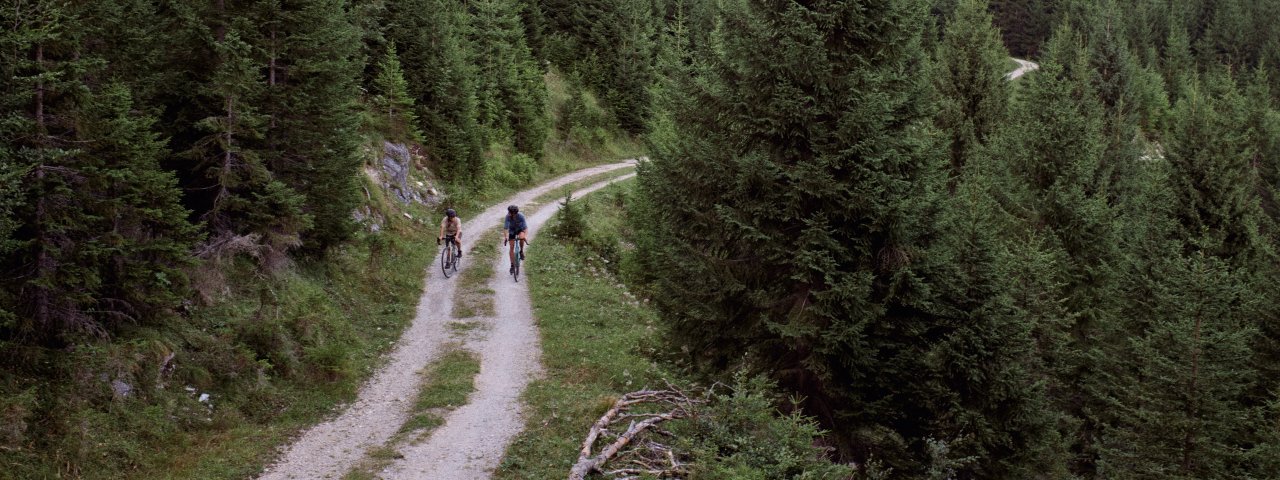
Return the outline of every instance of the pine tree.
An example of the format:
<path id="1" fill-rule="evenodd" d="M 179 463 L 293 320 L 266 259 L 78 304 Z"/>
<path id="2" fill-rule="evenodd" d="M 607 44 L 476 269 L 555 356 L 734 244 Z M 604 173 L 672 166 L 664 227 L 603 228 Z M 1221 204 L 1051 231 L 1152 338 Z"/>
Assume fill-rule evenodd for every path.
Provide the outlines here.
<path id="1" fill-rule="evenodd" d="M 992 25 L 992 20 L 986 0 L 961 0 L 957 6 L 954 18 L 948 21 L 943 39 L 935 55 L 938 60 L 938 72 L 935 84 L 940 97 L 940 106 L 936 122 L 939 129 L 949 136 L 949 151 L 953 177 L 958 176 L 974 150 L 984 144 L 1000 122 L 1005 120 L 1009 91 L 1004 76 L 1008 67 L 1008 54 L 1001 43 L 999 33 Z"/>
<path id="2" fill-rule="evenodd" d="M 939 240 L 930 253 L 932 270 L 922 272 L 940 297 L 931 347 L 926 353 L 928 370 L 921 370 L 936 376 L 918 403 L 935 407 L 932 438 L 946 441 L 951 456 L 966 460 L 949 468 L 952 478 L 1031 478 L 1039 475 L 1062 476 L 1067 472 L 1064 446 L 1053 429 L 1058 415 L 1050 409 L 1044 382 L 1039 380 L 1049 374 L 1045 365 L 1045 339 L 1054 343 L 1047 348 L 1059 349 L 1061 340 L 1035 337 L 1046 334 L 1040 322 L 1063 319 L 1057 311 L 1032 312 L 1022 308 L 1031 304 L 1015 297 L 1031 290 L 1022 273 L 1024 259 L 1010 253 L 1018 247 L 1016 237 L 1000 235 L 1021 229 L 1018 219 L 1004 210 L 996 199 L 1000 194 L 997 172 L 990 171 L 991 161 L 980 159 L 966 166 L 941 218 Z"/>
<path id="3" fill-rule="evenodd" d="M 265 84 L 258 75 L 261 64 L 253 46 L 240 36 L 248 27 L 243 17 L 233 17 L 230 12 L 221 12 L 229 18 L 229 25 L 215 27 L 212 40 L 213 62 L 206 78 L 198 78 L 197 103 L 192 106 L 192 115 L 204 115 L 195 122 L 192 135 L 199 135 L 181 155 L 190 161 L 192 178 L 186 189 L 200 195 L 193 200 L 200 216 L 212 233 L 213 247 L 238 236 L 251 237 L 268 250 L 263 258 L 271 263 L 281 260 L 284 253 L 301 244 L 300 234 L 310 226 L 310 218 L 303 214 L 303 198 L 276 179 L 263 158 L 265 133 L 269 120 L 257 103 L 262 97 Z"/>
<path id="4" fill-rule="evenodd" d="M 265 30 L 266 76 L 261 102 L 268 119 L 264 133 L 267 149 L 263 154 L 273 175 L 303 197 L 303 212 L 313 220 L 312 228 L 302 237 L 309 249 L 318 252 L 347 238 L 354 228 L 351 214 L 359 203 L 357 174 L 363 162 L 358 153 L 359 137 L 356 109 L 358 100 L 358 77 L 363 65 L 359 56 L 359 34 L 348 20 L 346 2 L 320 1 L 301 1 L 284 4 L 268 2 L 258 4 L 256 14 Z"/>
<path id="5" fill-rule="evenodd" d="M 17 26 L 5 38 L 1 103 L 8 118 L 0 124 L 0 170 L 5 184 L 0 199 L 0 247 L 6 250 L 0 269 L 6 272 L 0 286 L 0 336 L 5 340 L 56 346 L 117 332 L 122 325 L 162 323 L 183 296 L 185 282 L 181 268 L 187 265 L 194 232 L 179 204 L 174 177 L 158 168 L 164 145 L 150 131 L 152 119 L 135 111 L 129 90 L 116 82 L 103 82 L 103 63 L 95 49 L 81 43 L 77 33 L 86 30 L 83 6 L 37 2 L 6 11 L 5 24 Z"/>
<path id="6" fill-rule="evenodd" d="M 1261 240 L 1258 233 L 1260 212 L 1252 175 L 1253 147 L 1249 142 L 1253 133 L 1246 118 L 1245 98 L 1237 91 L 1232 79 L 1220 74 L 1209 76 L 1207 85 L 1187 84 L 1172 113 L 1167 157 L 1173 169 L 1173 190 L 1176 196 L 1176 217 L 1181 227 L 1180 237 L 1190 240 L 1188 252 L 1197 251 L 1221 258 L 1248 262 L 1257 260 Z"/>
<path id="7" fill-rule="evenodd" d="M 649 2 L 621 2 L 618 12 L 618 19 L 622 28 L 620 42 L 614 49 L 615 54 L 612 59 L 614 66 L 609 73 L 611 79 L 607 97 L 611 109 L 623 129 L 634 134 L 644 133 L 652 102 L 649 93 L 654 81 L 654 64 L 656 53 L 653 38 L 656 34 L 653 27 L 654 13 Z"/>
<path id="8" fill-rule="evenodd" d="M 418 142 L 425 141 L 417 128 L 418 121 L 414 111 L 414 102 L 408 91 L 408 85 L 398 58 L 394 42 L 389 42 L 378 65 L 378 72 L 373 82 L 375 94 L 372 101 L 380 116 L 385 113 L 385 125 L 384 129 L 393 140 L 410 140 Z"/>
<path id="9" fill-rule="evenodd" d="M 546 113 L 546 92 L 540 69 L 525 41 L 524 28 L 519 18 L 519 4 L 508 0 L 486 0 L 471 4 L 472 18 L 471 38 L 470 42 L 473 47 L 474 63 L 478 64 L 477 79 L 480 124 L 512 140 L 517 150 L 536 158 L 541 157 L 547 131 Z"/>
<path id="10" fill-rule="evenodd" d="M 1132 338 L 1127 349 L 1131 368 L 1125 387 L 1116 390 L 1114 406 L 1118 420 L 1106 433 L 1100 472 L 1110 478 L 1257 478 L 1274 472 L 1249 469 L 1243 459 L 1252 444 L 1258 414 L 1239 400 L 1255 379 L 1250 367 L 1249 341 L 1256 332 L 1248 323 L 1250 304 L 1258 300 L 1238 272 L 1220 259 L 1198 253 L 1186 257 L 1170 259 L 1154 280 L 1153 323 L 1148 331 Z"/>
<path id="11" fill-rule="evenodd" d="M 927 140 L 929 80 L 907 67 L 923 61 L 918 28 L 926 12 L 922 1 L 867 5 L 747 1 L 726 3 L 710 41 L 693 56 L 694 64 L 665 78 L 651 136 L 653 160 L 641 168 L 640 257 L 652 276 L 660 311 L 669 322 L 673 341 L 698 367 L 716 372 L 746 363 L 768 372 L 806 399 L 804 407 L 831 427 L 850 457 L 862 463 L 872 456 L 902 475 L 922 475 L 938 441 L 957 458 L 934 459 L 964 475 L 1015 475 L 1047 457 L 1046 418 L 1006 414 L 1038 410 L 1027 325 L 1016 322 L 1000 281 L 995 243 L 981 222 L 969 224 L 978 253 L 956 244 L 937 247 L 939 203 L 944 185 L 943 157 Z M 974 281 L 937 281 L 933 273 L 958 271 Z M 973 271 L 947 264 L 964 254 L 973 254 Z"/>
<path id="12" fill-rule="evenodd" d="M 479 182 L 482 165 L 481 155 L 484 139 L 478 121 L 476 85 L 477 79 L 466 39 L 467 22 L 465 12 L 452 2 L 441 0 L 414 0 L 388 4 L 385 21 L 387 39 L 396 43 L 411 94 L 417 107 L 417 115 L 429 155 L 444 176 L 461 182 Z"/>
<path id="13" fill-rule="evenodd" d="M 1062 288 L 1054 297 L 1061 298 L 1069 319 L 1063 332 L 1042 332 L 1039 337 L 1065 340 L 1065 346 L 1048 345 L 1052 358 L 1048 368 L 1055 373 L 1049 387 L 1057 408 L 1079 425 L 1061 433 L 1074 441 L 1073 471 L 1090 472 L 1097 453 L 1094 438 L 1106 417 L 1096 406 L 1109 392 L 1100 375 L 1109 367 L 1098 352 L 1107 345 L 1101 333 L 1119 321 L 1118 312 L 1122 300 L 1117 265 L 1122 255 L 1114 228 L 1116 212 L 1108 202 L 1109 180 L 1102 162 L 1105 145 L 1103 133 L 1103 110 L 1090 83 L 1089 59 L 1082 38 L 1066 25 L 1058 30 L 1046 47 L 1040 71 L 1028 79 L 1018 104 L 1014 128 L 1007 129 L 998 155 L 1012 159 L 1013 177 L 1027 180 L 1024 186 L 1010 190 L 1015 203 L 1046 242 L 1049 257 L 1056 259 L 1045 274 Z"/>

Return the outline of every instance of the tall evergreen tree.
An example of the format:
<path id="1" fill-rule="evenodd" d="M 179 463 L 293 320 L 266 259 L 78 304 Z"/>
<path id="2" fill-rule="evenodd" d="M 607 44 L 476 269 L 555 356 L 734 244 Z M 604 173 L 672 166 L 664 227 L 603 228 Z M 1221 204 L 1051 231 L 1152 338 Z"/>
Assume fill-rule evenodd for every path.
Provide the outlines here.
<path id="1" fill-rule="evenodd" d="M 386 11 L 387 39 L 396 43 L 410 91 L 417 106 L 417 114 L 430 156 L 444 176 L 464 182 L 478 182 L 482 166 L 481 154 L 484 140 L 478 121 L 475 66 L 471 63 L 466 38 L 467 20 L 464 11 L 455 3 L 443 0 L 414 0 L 389 3 Z"/>
<path id="2" fill-rule="evenodd" d="M 359 57 L 359 33 L 347 18 L 347 2 L 324 1 L 264 2 L 257 5 L 261 37 L 266 45 L 266 83 L 262 99 L 268 119 L 265 133 L 267 163 L 273 174 L 303 198 L 303 211 L 314 220 L 312 227 L 302 238 L 311 249 L 322 249 L 347 238 L 354 229 L 351 215 L 359 201 L 357 176 L 360 167 L 357 107 L 359 74 L 363 67 L 363 59 Z"/>
<path id="3" fill-rule="evenodd" d="M 219 13 L 228 20 L 229 25 L 217 25 L 209 31 L 197 25 L 194 31 L 210 33 L 211 37 L 198 38 L 198 42 L 209 42 L 214 54 L 207 78 L 197 76 L 198 88 L 189 115 L 199 116 L 191 133 L 195 138 L 181 155 L 190 161 L 191 180 L 187 187 L 194 197 L 191 202 L 214 235 L 214 245 L 239 236 L 252 236 L 273 254 L 263 258 L 278 259 L 286 251 L 301 244 L 300 234 L 310 225 L 310 218 L 302 214 L 303 198 L 274 177 L 263 157 L 265 132 L 269 121 L 257 103 L 266 85 L 258 75 L 261 65 L 255 48 L 241 36 L 241 32 L 252 31 L 245 19 L 224 11 Z"/>
<path id="4" fill-rule="evenodd" d="M 414 112 L 414 100 L 410 95 L 394 42 L 388 42 L 382 57 L 378 64 L 378 71 L 373 81 L 375 95 L 372 100 L 379 117 L 379 123 L 385 122 L 384 130 L 395 140 L 411 140 L 420 142 L 424 141 L 417 127 L 417 118 Z"/>
<path id="5" fill-rule="evenodd" d="M 1251 470 L 1243 458 L 1256 441 L 1257 411 L 1240 401 L 1256 377 L 1249 367 L 1251 337 L 1257 333 L 1246 320 L 1258 300 L 1236 270 L 1220 259 L 1195 252 L 1189 256 L 1171 258 L 1155 278 L 1154 296 L 1148 300 L 1155 310 L 1149 330 L 1130 339 L 1127 350 L 1132 366 L 1124 388 L 1117 389 L 1113 408 L 1118 414 L 1114 426 L 1107 430 L 1099 472 L 1109 478 L 1259 478 L 1275 472 Z"/>
<path id="6" fill-rule="evenodd" d="M 128 89 L 117 83 L 103 81 L 102 60 L 78 35 L 86 31 L 84 5 L 35 2 L 5 11 L 5 24 L 16 26 L 2 38 L 5 43 L 1 102 L 7 119 L 0 123 L 0 162 L 6 183 L 20 178 L 20 185 L 7 184 L 3 196 L 0 247 L 8 250 L 0 265 L 5 274 L 0 282 L 0 309 L 13 315 L 0 321 L 0 338 L 32 344 L 59 345 L 82 340 L 84 336 L 110 335 L 127 324 L 153 324 L 168 318 L 182 296 L 185 282 L 180 268 L 187 265 L 194 232 L 179 204 L 174 177 L 158 168 L 164 147 L 150 131 L 151 119 L 136 112 Z"/>
<path id="7" fill-rule="evenodd" d="M 924 64 L 918 28 L 927 11 L 923 2 L 889 2 L 870 5 L 827 2 L 725 2 L 715 34 L 690 68 L 664 82 L 661 110 L 654 123 L 652 162 L 641 167 L 643 260 L 653 273 L 659 308 L 669 320 L 673 338 L 698 366 L 715 371 L 746 363 L 774 374 L 783 384 L 806 397 L 805 407 L 835 431 L 851 459 L 878 458 L 903 475 L 924 475 L 930 462 L 969 476 L 1019 474 L 1043 458 L 1045 418 L 1016 414 L 1013 423 L 1001 419 L 1011 412 L 1032 412 L 1040 399 L 1027 367 L 1031 344 L 1025 327 L 1014 320 L 1002 293 L 994 249 L 981 228 L 970 229 L 977 249 L 934 249 L 944 176 L 942 156 L 927 140 L 929 79 L 914 69 Z M 933 283 L 929 274 L 948 270 L 944 257 L 972 254 L 974 271 L 963 270 L 973 282 Z M 941 441 L 956 458 L 931 458 Z"/>
<path id="8" fill-rule="evenodd" d="M 936 122 L 939 129 L 949 136 L 949 153 L 953 177 L 958 176 L 969 158 L 1005 118 L 1009 91 L 1004 76 L 1008 68 L 1008 54 L 1001 43 L 999 32 L 994 29 L 986 0 L 961 0 L 956 8 L 954 17 L 947 24 L 943 39 L 936 53 L 938 73 L 934 80 L 940 99 L 940 106 Z"/>
<path id="9" fill-rule="evenodd" d="M 525 41 L 526 35 L 519 16 L 519 4 L 510 0 L 487 0 L 471 3 L 472 20 L 471 41 L 475 63 L 479 66 L 477 73 L 477 91 L 479 120 L 482 125 L 504 137 L 511 137 L 517 150 L 537 158 L 541 156 L 547 130 L 546 113 L 546 93 L 541 71 Z"/>
<path id="10" fill-rule="evenodd" d="M 1117 321 L 1119 308 L 1117 263 L 1122 258 L 1114 226 L 1116 213 L 1108 201 L 1108 179 L 1102 163 L 1104 149 L 1102 109 L 1091 86 L 1088 59 L 1082 37 L 1066 26 L 1059 29 L 1046 47 L 1041 70 L 1028 79 L 1015 116 L 1016 126 L 1006 130 L 997 154 L 1011 159 L 1014 177 L 1025 179 L 1025 185 L 1012 189 L 1015 205 L 1046 241 L 1054 271 L 1042 272 L 1061 283 L 1060 297 L 1070 319 L 1064 332 L 1045 332 L 1039 336 L 1066 340 L 1065 346 L 1047 345 L 1054 362 L 1047 366 L 1054 372 L 1049 388 L 1058 408 L 1079 423 L 1079 428 L 1069 427 L 1062 436 L 1074 439 L 1074 469 L 1088 472 L 1097 454 L 1095 438 L 1105 419 L 1096 407 L 1107 392 L 1098 375 L 1107 365 L 1100 363 L 1099 349 L 1106 345 L 1100 334 Z"/>
<path id="11" fill-rule="evenodd" d="M 607 98 L 620 126 L 625 130 L 634 134 L 644 133 L 652 102 L 649 94 L 654 82 L 654 63 L 656 59 L 656 47 L 654 40 L 656 33 L 654 25 L 655 13 L 650 2 L 622 2 L 618 8 L 618 20 L 622 27 L 620 42 L 615 48 L 612 60 L 614 67 L 610 72 L 610 81 Z"/>
<path id="12" fill-rule="evenodd" d="M 1253 133 L 1246 118 L 1245 98 L 1237 91 L 1234 80 L 1221 74 L 1210 75 L 1205 86 L 1188 84 L 1171 114 L 1171 128 L 1167 158 L 1173 168 L 1173 190 L 1176 195 L 1176 216 L 1182 228 L 1179 237 L 1189 239 L 1189 251 L 1197 251 L 1222 258 L 1248 262 L 1258 260 L 1261 246 L 1258 228 L 1260 219 L 1259 203 L 1254 186 L 1252 162 L 1254 153 L 1250 140 Z"/>

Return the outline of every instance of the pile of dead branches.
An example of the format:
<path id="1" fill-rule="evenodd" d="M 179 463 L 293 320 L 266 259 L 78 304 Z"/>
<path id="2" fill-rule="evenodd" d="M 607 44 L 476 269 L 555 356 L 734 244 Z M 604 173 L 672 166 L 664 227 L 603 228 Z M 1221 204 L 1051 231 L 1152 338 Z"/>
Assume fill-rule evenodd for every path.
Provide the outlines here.
<path id="1" fill-rule="evenodd" d="M 672 448 L 657 439 L 671 438 L 671 434 L 658 426 L 665 421 L 687 417 L 691 414 L 695 405 L 705 403 L 705 398 L 696 398 L 668 384 L 665 390 L 642 390 L 625 394 L 593 425 L 582 445 L 579 457 L 569 474 L 569 480 L 583 480 L 591 472 L 598 472 L 614 479 L 632 479 L 647 475 L 663 478 L 679 479 L 687 474 L 686 466 Z M 593 455 L 593 447 L 601 441 L 601 449 Z M 609 469 L 604 466 L 607 462 L 612 463 Z"/>

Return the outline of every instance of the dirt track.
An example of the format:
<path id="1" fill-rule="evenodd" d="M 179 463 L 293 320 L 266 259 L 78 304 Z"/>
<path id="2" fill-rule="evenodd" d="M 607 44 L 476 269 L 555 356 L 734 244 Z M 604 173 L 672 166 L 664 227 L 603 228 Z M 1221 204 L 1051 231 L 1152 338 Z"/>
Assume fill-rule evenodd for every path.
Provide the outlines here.
<path id="1" fill-rule="evenodd" d="M 468 404 L 447 415 L 446 422 L 423 444 L 400 449 L 405 457 L 379 474 L 384 478 L 472 479 L 485 477 L 495 467 L 507 445 L 522 427 L 518 397 L 539 367 L 538 342 L 525 282 L 513 283 L 507 272 L 506 249 L 502 248 L 495 259 L 466 258 L 463 267 L 494 261 L 495 317 L 481 320 L 489 326 L 479 338 L 470 338 L 464 346 L 481 357 L 481 371 L 476 380 L 477 391 L 470 396 Z M 449 341 L 456 280 L 443 278 L 436 259 L 430 266 L 414 319 L 391 352 L 385 365 L 363 386 L 356 401 L 335 418 L 309 428 L 259 477 L 264 480 L 340 478 L 353 468 L 370 449 L 385 445 L 406 421 L 420 383 L 417 372 L 437 357 Z M 590 176 L 634 165 L 634 160 L 577 171 L 508 198 L 464 223 L 464 250 L 469 252 L 482 231 L 499 226 L 508 204 L 527 205 L 535 198 L 558 187 Z M 532 238 L 556 209 L 544 208 L 528 216 Z M 536 261 L 536 243 L 529 248 L 530 261 Z M 582 193 L 605 186 L 601 184 L 583 189 Z"/>

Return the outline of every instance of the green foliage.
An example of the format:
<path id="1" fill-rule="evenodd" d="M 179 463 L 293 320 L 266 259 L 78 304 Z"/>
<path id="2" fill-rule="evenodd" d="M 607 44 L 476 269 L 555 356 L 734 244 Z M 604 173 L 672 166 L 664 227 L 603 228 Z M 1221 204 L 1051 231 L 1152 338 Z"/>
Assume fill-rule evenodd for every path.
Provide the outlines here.
<path id="1" fill-rule="evenodd" d="M 560 203 L 560 208 L 556 213 L 557 221 L 549 232 L 557 237 L 570 242 L 583 240 L 587 232 L 586 218 L 590 213 L 587 206 L 579 202 L 573 202 L 572 193 L 568 193 Z"/>
<path id="2" fill-rule="evenodd" d="M 546 109 L 546 87 L 542 80 L 541 71 L 526 43 L 524 27 L 519 16 L 519 5 L 513 0 L 488 0 L 471 3 L 471 15 L 470 42 L 475 58 L 472 63 L 481 66 L 477 72 L 477 96 L 480 100 L 478 112 L 479 124 L 503 137 L 511 137 L 516 150 L 537 159 L 541 158 L 547 134 Z"/>
<path id="3" fill-rule="evenodd" d="M 1258 300 L 1241 274 L 1220 259 L 1197 253 L 1189 257 L 1168 259 L 1153 278 L 1152 323 L 1146 331 L 1129 339 L 1121 354 L 1128 355 L 1132 362 L 1122 372 L 1123 388 L 1118 388 L 1112 401 L 1118 420 L 1107 430 L 1100 471 L 1113 478 L 1248 478 L 1252 473 L 1244 459 L 1259 434 L 1271 429 L 1258 422 L 1258 411 L 1240 402 L 1255 378 L 1248 367 L 1250 338 L 1257 334 L 1248 322 Z"/>
<path id="4" fill-rule="evenodd" d="M 678 374 L 652 361 L 659 324 L 656 315 L 611 272 L 607 263 L 592 250 L 561 236 L 539 240 L 539 261 L 531 264 L 530 279 L 535 312 L 540 321 L 546 377 L 535 380 L 526 392 L 532 419 L 507 452 L 495 478 L 553 478 L 564 475 L 576 458 L 582 436 L 620 393 L 661 384 L 664 379 L 688 387 Z M 675 453 L 693 470 L 689 478 L 845 478 L 849 468 L 830 463 L 816 424 L 798 413 L 779 414 L 779 404 L 785 404 L 765 378 L 740 376 L 731 391 L 718 389 L 710 404 L 700 408 L 692 418 L 664 423 L 663 428 L 676 434 L 662 443 L 677 447 Z M 630 185 L 614 185 L 573 203 L 594 205 L 585 230 L 624 244 L 634 239 L 627 218 Z"/>
<path id="5" fill-rule="evenodd" d="M 738 374 L 726 393 L 712 392 L 707 405 L 697 407 L 689 422 L 676 424 L 671 428 L 683 450 L 687 450 L 692 458 L 691 478 L 708 479 L 746 479 L 761 480 L 774 479 L 835 480 L 848 478 L 853 470 L 847 466 L 834 464 L 827 460 L 828 451 L 814 442 L 823 433 L 814 421 L 798 413 L 780 414 L 776 408 L 781 402 L 769 381 L 763 377 L 748 377 Z"/>
<path id="6" fill-rule="evenodd" d="M 1251 162 L 1256 154 L 1250 141 L 1255 132 L 1249 129 L 1245 97 L 1238 92 L 1232 80 L 1224 76 L 1211 76 L 1205 86 L 1191 84 L 1186 86 L 1171 114 L 1168 158 L 1173 170 L 1171 178 L 1176 204 L 1175 215 L 1182 227 L 1178 237 L 1186 239 L 1188 248 L 1223 258 L 1251 261 L 1259 257 L 1262 240 L 1258 232 L 1260 217 L 1253 180 L 1255 172 Z"/>
<path id="7" fill-rule="evenodd" d="M 948 148 L 954 177 L 958 175 L 974 150 L 984 144 L 998 126 L 1005 120 L 1009 91 L 1004 76 L 1007 70 L 1007 53 L 1000 41 L 999 32 L 993 27 L 986 0 L 964 0 L 959 3 L 954 16 L 947 24 L 943 40 L 934 55 L 938 63 L 935 82 L 940 104 L 936 123 L 938 128 L 949 137 Z"/>
<path id="8" fill-rule="evenodd" d="M 389 42 L 378 66 L 378 73 L 374 80 L 377 95 L 372 99 L 379 112 L 379 123 L 385 122 L 383 129 L 389 133 L 392 140 L 410 140 L 418 142 L 424 141 L 418 130 L 413 98 L 409 96 L 408 85 L 393 42 Z M 386 115 L 385 120 L 380 116 L 383 111 Z"/>
<path id="9" fill-rule="evenodd" d="M 653 161 L 641 166 L 640 253 L 673 343 L 704 371 L 723 372 L 746 360 L 778 379 L 783 387 L 805 396 L 804 406 L 832 430 L 847 455 L 862 464 L 874 457 L 903 476 L 925 475 L 930 437 L 952 446 L 958 458 L 976 456 L 980 461 L 964 463 L 962 476 L 1016 476 L 1040 465 L 1051 418 L 1036 416 L 1044 397 L 1035 384 L 1028 325 L 1017 323 L 1001 291 L 1003 274 L 995 257 L 975 255 L 973 249 L 994 253 L 999 247 L 979 222 L 972 234 L 945 257 L 934 239 L 945 232 L 936 206 L 942 187 L 940 157 L 925 136 L 929 79 L 900 74 L 921 57 L 917 31 L 922 5 L 895 4 L 854 11 L 847 4 L 780 5 L 764 2 L 725 3 L 703 67 L 674 70 L 653 135 Z M 850 39 L 844 32 L 873 28 L 874 45 Z M 978 262 L 970 268 L 945 264 L 948 257 Z"/>
<path id="10" fill-rule="evenodd" d="M 597 91 L 623 130 L 633 134 L 643 133 L 646 129 L 652 103 L 648 91 L 653 85 L 658 48 L 655 42 L 660 18 L 655 10 L 655 2 L 634 2 L 610 0 L 543 0 L 542 4 L 548 28 L 546 55 L 552 63 L 571 73 L 572 77 Z"/>
<path id="11" fill-rule="evenodd" d="M 477 92 L 477 66 L 473 63 L 466 36 L 468 25 L 467 13 L 453 2 L 442 0 L 415 0 L 389 3 L 385 15 L 385 36 L 396 44 L 404 70 L 404 75 L 417 108 L 416 113 L 429 155 L 438 173 L 460 183 L 475 185 L 480 181 L 485 162 L 481 157 L 484 144 L 483 132 L 480 128 Z"/>

